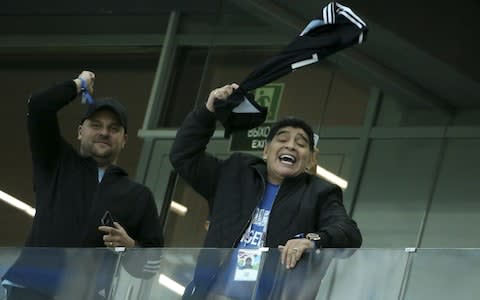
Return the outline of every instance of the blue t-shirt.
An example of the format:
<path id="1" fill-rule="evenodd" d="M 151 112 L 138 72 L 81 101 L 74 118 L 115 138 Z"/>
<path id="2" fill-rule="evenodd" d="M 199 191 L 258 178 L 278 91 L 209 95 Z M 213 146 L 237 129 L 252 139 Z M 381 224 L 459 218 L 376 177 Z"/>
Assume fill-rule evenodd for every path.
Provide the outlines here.
<path id="1" fill-rule="evenodd" d="M 265 243 L 270 213 L 280 185 L 275 185 L 268 182 L 266 188 L 263 198 L 253 213 L 251 221 L 243 235 L 236 250 L 233 252 L 228 266 L 221 271 L 217 278 L 217 280 L 212 289 L 213 294 L 224 295 L 236 299 L 251 299 L 251 294 L 255 285 L 256 281 L 249 281 L 235 280 L 235 271 L 245 265 L 245 260 L 239 261 L 242 258 L 240 254 L 242 249 L 257 249 L 263 247 Z M 258 266 L 260 257 L 252 258 L 254 265 Z"/>
<path id="2" fill-rule="evenodd" d="M 263 247 L 265 241 L 269 217 L 275 198 L 279 188 L 279 185 L 274 185 L 267 182 L 266 190 L 263 198 L 259 205 L 255 210 L 250 224 L 246 230 L 239 243 L 238 248 L 247 248 L 245 249 L 259 248 Z"/>

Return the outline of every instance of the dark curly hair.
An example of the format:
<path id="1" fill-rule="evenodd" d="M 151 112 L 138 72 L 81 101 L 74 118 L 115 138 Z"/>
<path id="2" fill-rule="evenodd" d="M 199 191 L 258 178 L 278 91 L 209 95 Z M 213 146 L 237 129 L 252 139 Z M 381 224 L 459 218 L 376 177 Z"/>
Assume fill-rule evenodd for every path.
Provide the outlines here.
<path id="1" fill-rule="evenodd" d="M 307 123 L 303 120 L 295 117 L 287 117 L 280 120 L 273 124 L 267 137 L 267 143 L 271 142 L 273 138 L 281 128 L 287 127 L 300 128 L 304 130 L 308 137 L 309 143 L 309 147 L 311 151 L 314 151 L 314 133 L 312 127 Z"/>

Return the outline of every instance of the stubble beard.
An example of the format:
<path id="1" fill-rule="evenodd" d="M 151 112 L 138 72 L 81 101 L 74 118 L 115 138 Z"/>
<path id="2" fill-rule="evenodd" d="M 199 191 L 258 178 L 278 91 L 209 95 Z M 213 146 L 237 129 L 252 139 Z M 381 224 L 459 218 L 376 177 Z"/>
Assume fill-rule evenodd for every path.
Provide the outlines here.
<path id="1" fill-rule="evenodd" d="M 85 145 L 81 145 L 80 150 L 80 154 L 84 157 L 92 157 L 99 165 L 100 166 L 107 166 L 113 163 L 114 159 L 113 151 L 111 148 L 107 150 L 103 151 L 97 151 L 95 143 L 90 143 L 92 144 Z"/>

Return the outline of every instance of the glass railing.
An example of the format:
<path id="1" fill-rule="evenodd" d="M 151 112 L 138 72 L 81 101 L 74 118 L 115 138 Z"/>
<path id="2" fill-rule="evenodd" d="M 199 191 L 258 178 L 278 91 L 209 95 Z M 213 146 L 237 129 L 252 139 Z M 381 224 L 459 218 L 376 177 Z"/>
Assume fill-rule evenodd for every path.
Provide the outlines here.
<path id="1" fill-rule="evenodd" d="M 267 249 L 257 252 L 239 251 L 228 249 L 159 248 L 155 249 L 111 249 L 0 248 L 0 274 L 3 278 L 4 287 L 0 288 L 0 299 L 6 298 L 6 289 L 26 291 L 58 299 L 120 299 L 124 300 L 143 299 L 180 299 L 184 298 L 199 299 L 324 299 L 332 300 L 359 299 L 371 300 L 436 299 L 480 299 L 480 249 L 325 249 L 305 253 L 294 269 L 287 269 L 280 262 L 280 253 L 278 249 Z"/>

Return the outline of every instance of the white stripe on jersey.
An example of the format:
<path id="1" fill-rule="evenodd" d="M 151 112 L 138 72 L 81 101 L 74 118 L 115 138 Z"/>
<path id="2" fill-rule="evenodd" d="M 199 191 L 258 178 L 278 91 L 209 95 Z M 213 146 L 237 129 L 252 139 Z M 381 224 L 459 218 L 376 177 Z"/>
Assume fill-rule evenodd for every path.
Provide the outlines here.
<path id="1" fill-rule="evenodd" d="M 337 13 L 341 13 L 341 11 L 343 11 L 349 15 L 358 22 L 362 24 L 363 26 L 359 28 L 361 28 L 366 26 L 366 23 L 360 18 L 349 8 L 340 4 L 336 3 L 337 8 L 338 6 Z"/>
<path id="2" fill-rule="evenodd" d="M 359 28 L 360 28 L 360 29 L 364 27 L 363 25 L 358 22 L 348 14 L 346 12 L 342 11 L 338 13 L 344 16 L 348 19 L 355 25 Z"/>

